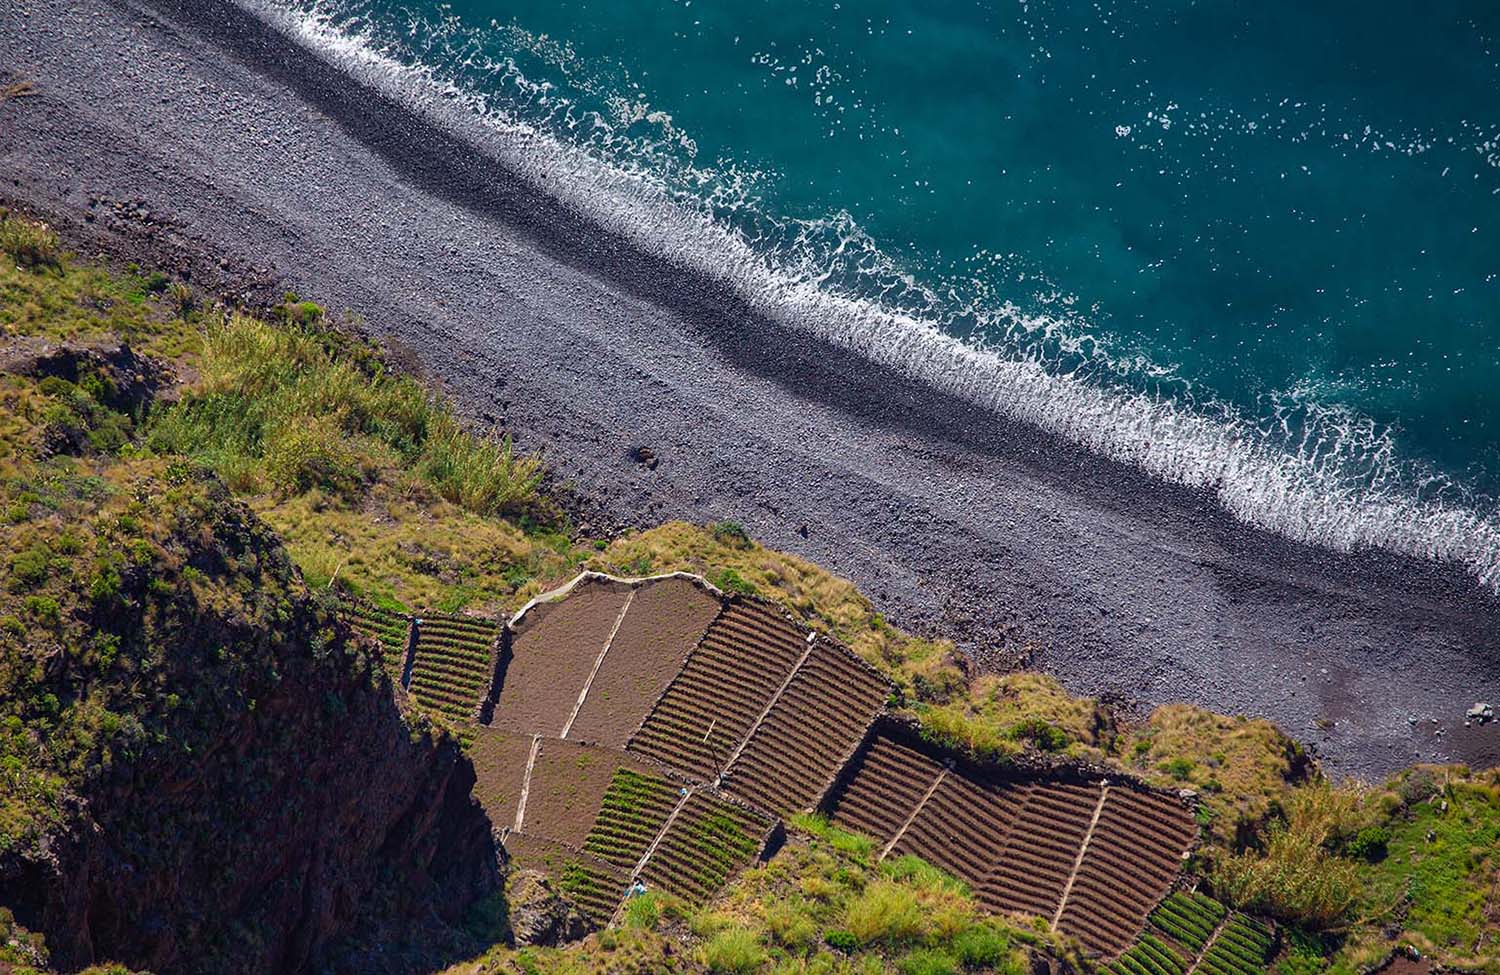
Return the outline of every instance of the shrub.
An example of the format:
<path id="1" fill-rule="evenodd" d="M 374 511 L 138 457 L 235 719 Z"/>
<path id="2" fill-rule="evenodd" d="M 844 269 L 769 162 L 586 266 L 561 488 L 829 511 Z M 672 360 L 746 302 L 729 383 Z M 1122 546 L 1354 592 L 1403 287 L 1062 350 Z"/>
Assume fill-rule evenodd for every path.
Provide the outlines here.
<path id="1" fill-rule="evenodd" d="M 6 215 L 0 218 L 0 249 L 9 254 L 18 265 L 35 269 L 48 266 L 61 267 L 60 243 L 57 234 L 44 224 L 13 216 Z"/>
<path id="2" fill-rule="evenodd" d="M 953 948 L 959 960 L 966 966 L 972 968 L 997 968 L 1010 952 L 1010 943 L 1008 937 L 1001 931 L 985 926 L 976 926 L 958 934 L 953 941 Z"/>
<path id="3" fill-rule="evenodd" d="M 301 494 L 316 487 L 336 495 L 352 496 L 363 479 L 359 458 L 346 441 L 342 433 L 328 420 L 312 420 L 283 428 L 267 441 L 264 448 L 264 470 L 272 485 L 283 495 Z"/>
<path id="4" fill-rule="evenodd" d="M 10 588 L 16 592 L 34 588 L 46 581 L 50 573 L 51 551 L 43 544 L 37 543 L 11 557 L 10 567 L 11 575 Z"/>
<path id="5" fill-rule="evenodd" d="M 738 593 L 745 595 L 754 595 L 757 591 L 757 586 L 745 579 L 734 568 L 726 568 L 713 579 L 714 584 L 723 591 Z"/>
<path id="6" fill-rule="evenodd" d="M 421 467 L 423 474 L 442 497 L 469 510 L 486 515 L 517 515 L 525 513 L 534 503 L 543 473 L 541 460 L 534 456 L 517 456 L 509 435 L 497 441 L 478 438 L 465 432 L 452 417 L 445 414 L 439 417 L 428 440 Z"/>
<path id="7" fill-rule="evenodd" d="M 1343 852 L 1354 858 L 1374 862 L 1385 857 L 1390 838 L 1390 830 L 1382 826 L 1370 826 L 1359 830 L 1354 836 L 1345 842 Z"/>
<path id="8" fill-rule="evenodd" d="M 754 933 L 743 927 L 731 927 L 717 933 L 702 948 L 703 962 L 711 972 L 729 975 L 747 975 L 760 967 L 769 958 Z"/>
<path id="9" fill-rule="evenodd" d="M 954 957 L 944 952 L 932 950 L 918 950 L 907 955 L 898 963 L 898 970 L 904 975 L 958 975 L 959 963 Z"/>
<path id="10" fill-rule="evenodd" d="M 660 920 L 662 912 L 659 894 L 653 890 L 627 899 L 624 914 L 626 926 L 641 929 L 654 929 Z"/>
<path id="11" fill-rule="evenodd" d="M 919 939 L 925 931 L 924 911 L 913 890 L 887 880 L 869 884 L 862 893 L 851 901 L 846 908 L 845 925 L 860 944 L 884 943 L 890 945 L 901 945 Z"/>
<path id="12" fill-rule="evenodd" d="M 721 544 L 738 548 L 748 548 L 752 544 L 748 533 L 739 523 L 731 521 L 716 522 L 711 528 L 712 538 Z"/>
<path id="13" fill-rule="evenodd" d="M 1018 740 L 1028 740 L 1043 751 L 1055 752 L 1064 750 L 1069 745 L 1066 731 L 1040 718 L 1031 717 L 1018 722 L 1011 730 L 1012 737 Z"/>
<path id="14" fill-rule="evenodd" d="M 837 950 L 847 953 L 851 953 L 859 947 L 859 939 L 850 931 L 843 929 L 832 929 L 824 933 L 824 942 Z"/>
<path id="15" fill-rule="evenodd" d="M 1226 858 L 1215 872 L 1215 886 L 1221 896 L 1235 906 L 1272 915 L 1278 919 L 1320 928 L 1335 925 L 1346 917 L 1358 895 L 1359 885 L 1355 863 L 1329 853 L 1330 840 L 1343 833 L 1353 833 L 1348 824 L 1359 812 L 1359 795 L 1352 789 L 1336 789 L 1321 782 L 1295 791 L 1288 804 L 1286 818 L 1269 824 L 1264 853 L 1253 850 Z"/>

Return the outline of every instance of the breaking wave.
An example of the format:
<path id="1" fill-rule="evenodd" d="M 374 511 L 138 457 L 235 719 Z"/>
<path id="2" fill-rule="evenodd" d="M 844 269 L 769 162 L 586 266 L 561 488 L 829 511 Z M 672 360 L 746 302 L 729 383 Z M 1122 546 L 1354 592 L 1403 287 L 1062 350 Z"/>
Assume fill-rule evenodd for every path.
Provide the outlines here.
<path id="1" fill-rule="evenodd" d="M 590 76 L 567 45 L 548 38 L 514 37 L 510 40 L 563 73 L 575 90 L 597 96 L 598 105 L 584 109 L 549 84 L 532 82 L 514 58 L 497 57 L 481 33 L 449 17 L 431 21 L 407 10 L 408 23 L 382 32 L 361 0 L 234 0 L 307 50 L 483 149 L 509 172 L 557 199 L 602 229 L 629 239 L 645 252 L 732 287 L 768 318 L 846 348 L 941 391 L 1061 437 L 1175 484 L 1212 490 L 1229 512 L 1250 525 L 1341 552 L 1369 548 L 1462 566 L 1485 585 L 1500 590 L 1500 522 L 1487 499 L 1474 497 L 1441 473 L 1398 455 L 1392 430 L 1347 409 L 1320 405 L 1312 391 L 1295 389 L 1262 396 L 1257 414 L 1196 391 L 1190 380 L 1127 351 L 1093 329 L 1068 296 L 1058 296 L 1048 314 L 1026 313 L 988 288 L 980 275 L 965 281 L 925 281 L 884 253 L 847 213 L 804 221 L 768 213 L 757 195 L 766 174 L 720 162 L 703 164 L 690 136 L 628 87 Z"/>

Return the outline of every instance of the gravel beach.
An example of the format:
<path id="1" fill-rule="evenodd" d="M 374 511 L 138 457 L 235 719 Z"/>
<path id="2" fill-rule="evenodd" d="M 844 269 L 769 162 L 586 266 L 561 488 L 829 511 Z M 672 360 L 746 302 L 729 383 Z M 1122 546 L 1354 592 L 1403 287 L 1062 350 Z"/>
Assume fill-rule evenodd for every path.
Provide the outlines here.
<path id="1" fill-rule="evenodd" d="M 1458 570 L 1374 553 L 1342 555 L 1290 543 L 1235 522 L 1207 494 L 1177 489 L 949 397 L 757 316 L 731 293 L 643 255 L 517 179 L 489 156 L 326 66 L 234 6 L 217 2 L 112 3 L 105 0 L 13 0 L 0 8 L 0 81 L 33 81 L 37 94 L 0 103 L 0 195 L 54 220 L 69 235 L 263 300 L 287 288 L 360 317 L 444 384 L 476 422 L 512 432 L 523 447 L 538 450 L 604 524 L 736 520 L 769 545 L 797 552 L 853 579 L 899 625 L 954 637 L 984 666 L 1029 662 L 1059 676 L 1074 692 L 1116 695 L 1143 705 L 1181 701 L 1277 720 L 1340 773 L 1376 775 L 1420 759 L 1500 763 L 1500 727 L 1464 728 L 1463 711 L 1477 700 L 1500 700 L 1500 600 Z"/>

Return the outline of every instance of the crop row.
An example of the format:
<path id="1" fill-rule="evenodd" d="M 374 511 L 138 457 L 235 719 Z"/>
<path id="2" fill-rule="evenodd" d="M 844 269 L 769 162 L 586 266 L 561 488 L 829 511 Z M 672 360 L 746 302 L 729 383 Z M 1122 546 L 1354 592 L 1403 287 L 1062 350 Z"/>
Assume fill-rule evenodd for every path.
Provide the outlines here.
<path id="1" fill-rule="evenodd" d="M 1214 899 L 1195 893 L 1174 892 L 1164 899 L 1150 917 L 1150 924 L 1172 938 L 1194 955 L 1201 951 L 1226 913 L 1226 909 Z"/>
<path id="2" fill-rule="evenodd" d="M 730 771 L 731 789 L 764 808 L 784 814 L 807 809 L 815 803 L 844 760 L 860 741 L 889 694 L 889 685 L 832 644 L 819 643 L 808 656 Z"/>
<path id="3" fill-rule="evenodd" d="M 942 779 L 895 848 L 899 852 L 915 854 L 977 887 L 990 875 L 1002 852 L 1007 834 L 1021 807 L 1022 796 L 979 786 L 956 772 L 951 772 Z"/>
<path id="4" fill-rule="evenodd" d="M 888 841 L 899 830 L 942 769 L 936 762 L 922 754 L 882 736 L 874 739 L 858 760 L 857 768 L 839 799 L 834 811 L 835 822 Z"/>
<path id="5" fill-rule="evenodd" d="M 1236 912 L 1224 925 L 1204 955 L 1199 968 L 1208 975 L 1263 975 L 1272 942 L 1270 934 L 1261 923 Z"/>
<path id="6" fill-rule="evenodd" d="M 642 873 L 648 881 L 695 902 L 700 902 L 712 896 L 734 871 L 755 853 L 758 843 L 755 833 L 766 826 L 741 810 L 718 801 L 703 792 L 695 792 L 660 843 Z"/>
<path id="7" fill-rule="evenodd" d="M 1179 956 L 1158 939 L 1148 934 L 1143 934 L 1137 942 L 1108 967 L 1118 975 L 1184 975 L 1187 966 Z"/>
<path id="8" fill-rule="evenodd" d="M 1025 912 L 1049 916 L 1056 910 L 1066 879 L 1074 864 L 1097 799 L 1097 790 L 1078 786 L 1048 785 L 1033 788 L 1015 821 L 995 870 L 980 891 L 981 900 L 993 909 Z"/>
<path id="9" fill-rule="evenodd" d="M 783 621 L 780 636 L 748 604 L 736 604 L 716 619 L 632 740 L 628 747 L 702 779 L 714 777 L 727 754 L 747 731 L 801 653 L 798 632 Z"/>
<path id="10" fill-rule="evenodd" d="M 664 779 L 620 767 L 615 772 L 602 800 L 600 810 L 584 844 L 584 850 L 618 866 L 632 866 L 645 851 L 677 801 L 676 790 L 672 784 Z"/>

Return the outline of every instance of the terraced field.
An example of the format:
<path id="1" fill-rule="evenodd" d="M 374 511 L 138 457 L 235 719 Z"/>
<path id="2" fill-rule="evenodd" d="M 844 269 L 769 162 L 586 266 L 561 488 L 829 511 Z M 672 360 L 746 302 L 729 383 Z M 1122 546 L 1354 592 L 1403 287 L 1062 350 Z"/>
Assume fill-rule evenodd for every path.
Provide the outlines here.
<path id="1" fill-rule="evenodd" d="M 410 634 L 411 620 L 406 615 L 362 601 L 350 600 L 341 602 L 339 609 L 340 614 L 353 629 L 378 641 L 382 649 L 382 659 L 387 671 L 395 682 L 402 682 L 406 651 Z"/>
<path id="2" fill-rule="evenodd" d="M 1262 923 L 1239 913 L 1233 913 L 1211 941 L 1194 971 L 1206 975 L 1264 975 L 1273 944 L 1271 933 Z"/>
<path id="3" fill-rule="evenodd" d="M 583 847 L 594 826 L 618 773 L 623 770 L 649 778 L 662 778 L 658 772 L 624 751 L 556 739 L 542 739 L 531 774 L 523 829 L 527 832 L 545 836 L 577 848 Z"/>
<path id="4" fill-rule="evenodd" d="M 719 799 L 707 791 L 699 790 L 692 793 L 641 870 L 641 877 L 649 886 L 659 887 L 697 904 L 707 901 L 739 869 L 751 860 L 761 848 L 763 838 L 773 823 L 770 819 Z"/>
<path id="5" fill-rule="evenodd" d="M 756 602 L 735 599 L 711 625 L 698 646 L 629 743 L 630 749 L 652 758 L 701 782 L 714 780 L 803 655 L 808 645 L 804 633 L 772 608 Z"/>
<path id="6" fill-rule="evenodd" d="M 1179 804 L 1160 796 L 1117 786 L 1109 790 L 1057 927 L 1079 938 L 1086 947 L 1110 956 L 1123 950 L 1139 932 L 1148 912 L 1165 894 L 1180 869 L 1182 857 L 1192 843 L 1194 826 Z"/>
<path id="7" fill-rule="evenodd" d="M 1027 797 L 1025 788 L 993 789 L 977 784 L 958 774 L 950 772 L 943 777 L 892 849 L 892 853 L 916 855 L 977 887 L 983 883 L 1000 857 L 1011 827 Z"/>
<path id="8" fill-rule="evenodd" d="M 884 735 L 878 735 L 856 756 L 847 785 L 838 799 L 833 811 L 833 821 L 842 827 L 874 837 L 883 847 L 898 834 L 945 767 L 931 758 Z"/>
<path id="9" fill-rule="evenodd" d="M 628 885 L 628 880 L 619 869 L 604 861 L 551 840 L 523 833 L 510 833 L 505 840 L 506 851 L 518 867 L 542 871 L 554 878 L 558 891 L 594 923 L 602 927 L 609 922 Z"/>
<path id="10" fill-rule="evenodd" d="M 1053 919 L 1100 797 L 1100 786 L 1045 783 L 1033 786 L 1009 831 L 993 871 L 977 890 L 980 903 L 991 911 L 1034 914 L 1049 920 Z"/>
<path id="11" fill-rule="evenodd" d="M 892 686 L 870 666 L 836 645 L 819 639 L 805 658 L 728 770 L 723 788 L 763 808 L 783 816 L 813 808 L 861 741 L 888 699 Z"/>
<path id="12" fill-rule="evenodd" d="M 588 693 L 566 737 L 623 749 L 723 607 L 719 598 L 700 583 L 685 578 L 673 577 L 646 581 L 637 586 L 628 609 L 590 685 Z"/>
<path id="13" fill-rule="evenodd" d="M 1195 833 L 1192 820 L 1177 800 L 1125 785 L 1005 778 L 956 765 L 893 724 L 865 742 L 891 691 L 882 674 L 831 640 L 815 639 L 769 604 L 737 597 L 728 599 L 682 576 L 629 582 L 587 575 L 533 604 L 511 623 L 492 722 L 475 730 L 476 791 L 497 826 L 514 830 L 516 844 L 545 844 L 551 863 L 571 854 L 570 883 L 595 898 L 593 911 L 612 911 L 631 875 L 697 903 L 706 901 L 759 850 L 776 818 L 822 805 L 833 782 L 843 783 L 829 804 L 834 822 L 878 839 L 880 856 L 914 854 L 968 882 L 987 911 L 1038 915 L 1100 956 L 1117 957 L 1121 975 L 1263 975 L 1242 968 L 1255 943 L 1254 929 L 1204 924 L 1195 900 L 1168 898 L 1143 936 L 1147 915 L 1171 886 Z M 476 621 L 443 618 L 418 624 L 412 696 L 455 717 L 470 717 L 485 688 L 495 631 Z"/>
<path id="14" fill-rule="evenodd" d="M 583 844 L 583 850 L 629 873 L 633 871 L 680 800 L 681 787 L 666 778 L 621 768 L 614 772 L 611 782 L 602 799 L 599 813 Z"/>
<path id="15" fill-rule="evenodd" d="M 1150 916 L 1150 926 L 1158 932 L 1168 937 L 1182 949 L 1180 953 L 1196 958 L 1203 950 L 1227 914 L 1227 909 L 1217 901 L 1201 894 L 1176 892 L 1168 895 Z"/>
<path id="16" fill-rule="evenodd" d="M 475 770 L 476 781 L 471 794 L 479 801 L 495 828 L 506 828 L 513 824 L 524 783 L 526 767 L 532 745 L 531 737 L 510 733 L 494 727 L 477 726 L 473 730 L 474 737 L 468 752 Z"/>
<path id="17" fill-rule="evenodd" d="M 470 617 L 429 614 L 415 620 L 416 644 L 409 690 L 413 698 L 425 707 L 459 721 L 471 721 L 490 682 L 499 625 L 492 621 Z"/>
<path id="18" fill-rule="evenodd" d="M 526 734 L 560 737 L 572 715 L 580 693 L 611 637 L 631 594 L 630 585 L 588 576 L 577 583 L 565 596 L 528 607 L 511 625 L 508 659 L 503 662 L 501 684 L 491 723 Z"/>
<path id="19" fill-rule="evenodd" d="M 1108 968 L 1115 975 L 1264 975 L 1274 948 L 1274 934 L 1265 924 L 1244 914 L 1229 911 L 1220 903 L 1203 895 L 1177 892 L 1167 896 L 1150 915 L 1147 931 Z"/>

